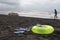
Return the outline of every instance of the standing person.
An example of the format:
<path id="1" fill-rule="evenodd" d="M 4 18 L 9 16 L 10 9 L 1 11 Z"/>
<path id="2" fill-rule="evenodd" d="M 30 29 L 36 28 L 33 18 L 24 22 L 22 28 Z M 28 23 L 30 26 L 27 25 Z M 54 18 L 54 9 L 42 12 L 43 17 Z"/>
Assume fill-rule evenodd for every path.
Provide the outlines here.
<path id="1" fill-rule="evenodd" d="M 57 18 L 57 11 L 58 10 L 54 9 L 54 14 L 55 12 L 54 18 Z"/>

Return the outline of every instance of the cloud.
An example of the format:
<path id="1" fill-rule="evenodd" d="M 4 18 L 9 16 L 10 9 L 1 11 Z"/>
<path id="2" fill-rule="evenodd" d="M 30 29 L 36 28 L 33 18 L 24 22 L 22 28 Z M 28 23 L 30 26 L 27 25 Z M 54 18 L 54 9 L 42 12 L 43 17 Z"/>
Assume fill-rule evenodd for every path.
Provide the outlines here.
<path id="1" fill-rule="evenodd" d="M 60 0 L 50 0 L 53 2 L 51 3 L 56 3 L 60 2 Z"/>
<path id="2" fill-rule="evenodd" d="M 60 9 L 59 6 L 60 8 L 60 0 L 21 0 L 20 4 L 23 8 L 25 10 L 30 10 L 28 9 L 33 10 L 47 10 L 57 8 L 55 9 Z"/>
<path id="3" fill-rule="evenodd" d="M 14 10 L 18 10 L 16 11 L 21 10 L 41 10 L 46 11 L 47 9 L 47 11 L 52 9 L 56 9 L 55 8 L 59 10 L 60 10 L 59 6 L 60 8 L 60 0 L 0 0 L 0 10 L 6 10 L 4 11 Z"/>
<path id="4" fill-rule="evenodd" d="M 32 5 L 41 4 L 39 5 L 44 4 L 48 1 L 46 0 L 23 0 L 20 2 L 21 6 L 27 6 Z"/>
<path id="5" fill-rule="evenodd" d="M 50 3 L 53 3 L 51 4 L 60 2 L 59 0 L 21 0 L 20 4 L 22 5 L 20 6 L 25 6 L 34 5 L 38 4 L 43 5 Z"/>
<path id="6" fill-rule="evenodd" d="M 20 8 L 19 4 L 17 0 L 0 0 L 0 11 L 9 11 L 16 10 L 20 10 Z"/>
<path id="7" fill-rule="evenodd" d="M 17 0 L 0 0 L 0 3 L 2 3 L 10 5 L 17 5 L 18 1 L 17 3 Z"/>

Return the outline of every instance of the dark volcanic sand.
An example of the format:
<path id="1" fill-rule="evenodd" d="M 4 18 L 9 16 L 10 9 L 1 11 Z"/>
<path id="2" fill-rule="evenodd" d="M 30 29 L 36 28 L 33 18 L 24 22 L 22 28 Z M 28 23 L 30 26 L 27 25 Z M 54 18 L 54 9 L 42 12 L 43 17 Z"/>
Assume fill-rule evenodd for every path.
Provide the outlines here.
<path id="1" fill-rule="evenodd" d="M 60 29 L 56 29 L 59 28 L 60 28 L 60 20 L 58 19 L 49 19 L 35 18 L 24 17 L 14 16 L 10 16 L 4 15 L 0 15 L 0 40 L 60 40 Z M 23 35 L 22 33 L 21 36 L 20 36 L 13 34 L 14 30 L 15 29 L 21 27 L 26 27 L 31 26 L 37 24 L 37 23 L 44 24 L 48 24 L 54 26 L 55 30 L 56 31 L 52 34 L 48 35 L 40 35 L 34 34 L 31 32 L 29 32 Z"/>

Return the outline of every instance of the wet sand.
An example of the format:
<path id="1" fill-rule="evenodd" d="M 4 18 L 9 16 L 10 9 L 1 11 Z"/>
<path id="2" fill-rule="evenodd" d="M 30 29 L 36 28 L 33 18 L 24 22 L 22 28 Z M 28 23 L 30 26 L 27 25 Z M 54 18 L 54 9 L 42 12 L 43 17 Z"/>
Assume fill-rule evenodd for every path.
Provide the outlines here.
<path id="1" fill-rule="evenodd" d="M 0 15 L 0 40 L 60 40 L 60 31 L 56 29 L 59 28 L 60 28 L 60 20 L 58 19 L 53 19 L 39 18 L 28 17 L 14 16 L 10 16 L 4 15 Z M 44 24 L 52 25 L 55 29 L 55 32 L 53 34 L 47 35 L 40 35 L 34 34 L 31 32 L 25 33 L 27 34 L 24 34 L 20 35 L 22 36 L 13 34 L 14 30 L 14 29 L 22 27 L 27 27 L 37 24 L 37 23 Z"/>

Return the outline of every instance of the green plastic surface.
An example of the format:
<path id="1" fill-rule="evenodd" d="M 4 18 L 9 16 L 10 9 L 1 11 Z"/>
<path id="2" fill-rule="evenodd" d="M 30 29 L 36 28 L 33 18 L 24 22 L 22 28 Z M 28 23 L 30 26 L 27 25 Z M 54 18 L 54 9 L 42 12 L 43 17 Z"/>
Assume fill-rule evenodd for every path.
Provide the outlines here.
<path id="1" fill-rule="evenodd" d="M 33 33 L 40 34 L 50 34 L 54 32 L 54 28 L 52 26 L 48 25 L 42 25 L 42 27 L 34 26 L 33 26 L 31 30 L 32 30 Z"/>

